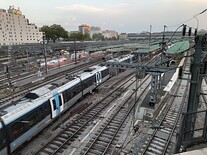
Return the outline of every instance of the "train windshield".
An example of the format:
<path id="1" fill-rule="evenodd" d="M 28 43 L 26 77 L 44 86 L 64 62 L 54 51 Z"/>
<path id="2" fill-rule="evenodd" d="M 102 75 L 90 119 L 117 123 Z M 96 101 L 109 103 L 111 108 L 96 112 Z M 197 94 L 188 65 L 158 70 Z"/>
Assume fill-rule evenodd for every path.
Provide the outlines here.
<path id="1" fill-rule="evenodd" d="M 29 93 L 25 95 L 25 98 L 29 99 L 33 99 L 33 100 L 38 98 L 39 96 L 35 93 Z"/>

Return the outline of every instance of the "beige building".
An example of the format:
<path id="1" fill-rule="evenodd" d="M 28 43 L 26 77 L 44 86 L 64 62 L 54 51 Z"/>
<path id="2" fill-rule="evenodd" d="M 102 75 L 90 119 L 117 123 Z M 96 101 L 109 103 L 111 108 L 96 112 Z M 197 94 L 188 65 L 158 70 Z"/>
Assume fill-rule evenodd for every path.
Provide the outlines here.
<path id="1" fill-rule="evenodd" d="M 126 33 L 122 33 L 120 34 L 119 35 L 119 40 L 126 40 L 127 38 L 127 34 Z"/>
<path id="2" fill-rule="evenodd" d="M 11 45 L 29 43 L 37 43 L 41 41 L 43 36 L 43 34 L 35 24 L 30 24 L 28 18 L 27 20 L 23 14 L 22 16 L 22 13 L 19 8 L 17 9 L 16 9 L 12 6 L 11 5 L 7 11 L 4 9 L 0 9 L 0 45 Z"/>
<path id="3" fill-rule="evenodd" d="M 102 31 L 102 36 L 103 34 L 104 38 L 112 38 L 113 37 L 118 38 L 118 33 L 116 31 L 112 30 L 104 30 L 106 31 Z"/>

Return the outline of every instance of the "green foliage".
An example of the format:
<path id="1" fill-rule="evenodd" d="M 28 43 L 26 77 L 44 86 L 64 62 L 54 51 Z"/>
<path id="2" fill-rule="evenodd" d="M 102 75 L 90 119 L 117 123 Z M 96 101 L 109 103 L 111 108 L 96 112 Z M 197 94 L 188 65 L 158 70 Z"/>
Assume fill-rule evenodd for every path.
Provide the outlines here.
<path id="1" fill-rule="evenodd" d="M 93 34 L 92 38 L 96 40 L 104 40 L 104 36 L 100 33 L 96 34 Z"/>
<path id="2" fill-rule="evenodd" d="M 68 40 L 73 41 L 73 40 L 82 41 L 87 40 L 91 40 L 90 35 L 87 33 L 84 34 L 84 35 L 80 32 L 76 32 L 78 33 L 73 33 L 69 36 Z"/>
<path id="3" fill-rule="evenodd" d="M 44 25 L 41 29 L 41 31 L 45 32 L 46 39 L 49 40 L 53 40 L 54 43 L 55 41 L 60 39 L 61 38 L 66 39 L 64 40 L 68 39 L 68 32 L 62 27 L 61 26 L 61 25 L 54 24 L 50 26 L 50 27 L 46 25 Z"/>

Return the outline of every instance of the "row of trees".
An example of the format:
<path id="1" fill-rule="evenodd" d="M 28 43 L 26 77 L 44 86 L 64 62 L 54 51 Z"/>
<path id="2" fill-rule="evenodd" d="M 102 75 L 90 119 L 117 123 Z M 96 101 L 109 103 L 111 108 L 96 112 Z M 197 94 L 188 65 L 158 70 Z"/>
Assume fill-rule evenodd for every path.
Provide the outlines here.
<path id="1" fill-rule="evenodd" d="M 81 32 L 73 33 L 69 35 L 69 33 L 60 25 L 54 24 L 50 26 L 44 25 L 41 29 L 41 31 L 45 33 L 45 36 L 47 40 L 52 40 L 54 42 L 61 39 L 67 41 L 80 40 L 78 41 L 91 40 L 107 40 L 109 39 L 105 38 L 104 37 L 101 33 L 97 34 L 94 34 L 91 39 L 90 35 L 88 33 L 82 34 Z M 110 38 L 113 40 L 117 39 L 114 37 L 115 38 Z"/>
<path id="2" fill-rule="evenodd" d="M 45 33 L 45 36 L 47 40 L 52 40 L 54 43 L 57 39 L 58 40 L 61 38 L 65 40 L 69 39 L 68 38 L 68 33 L 64 28 L 59 25 L 54 24 L 50 26 L 44 25 L 41 29 L 41 31 Z"/>

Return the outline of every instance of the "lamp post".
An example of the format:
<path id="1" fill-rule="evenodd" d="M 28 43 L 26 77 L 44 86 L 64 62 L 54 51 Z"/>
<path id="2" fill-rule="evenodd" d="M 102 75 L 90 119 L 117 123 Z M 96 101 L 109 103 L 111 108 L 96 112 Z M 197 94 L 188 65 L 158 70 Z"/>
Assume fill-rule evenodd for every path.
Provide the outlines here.
<path id="1" fill-rule="evenodd" d="M 193 15 L 193 18 L 195 18 L 197 22 L 197 24 L 196 28 L 198 31 L 199 21 L 197 17 L 198 16 L 206 12 L 207 10 L 206 8 L 205 10 L 204 10 L 201 12 L 197 14 Z"/>

